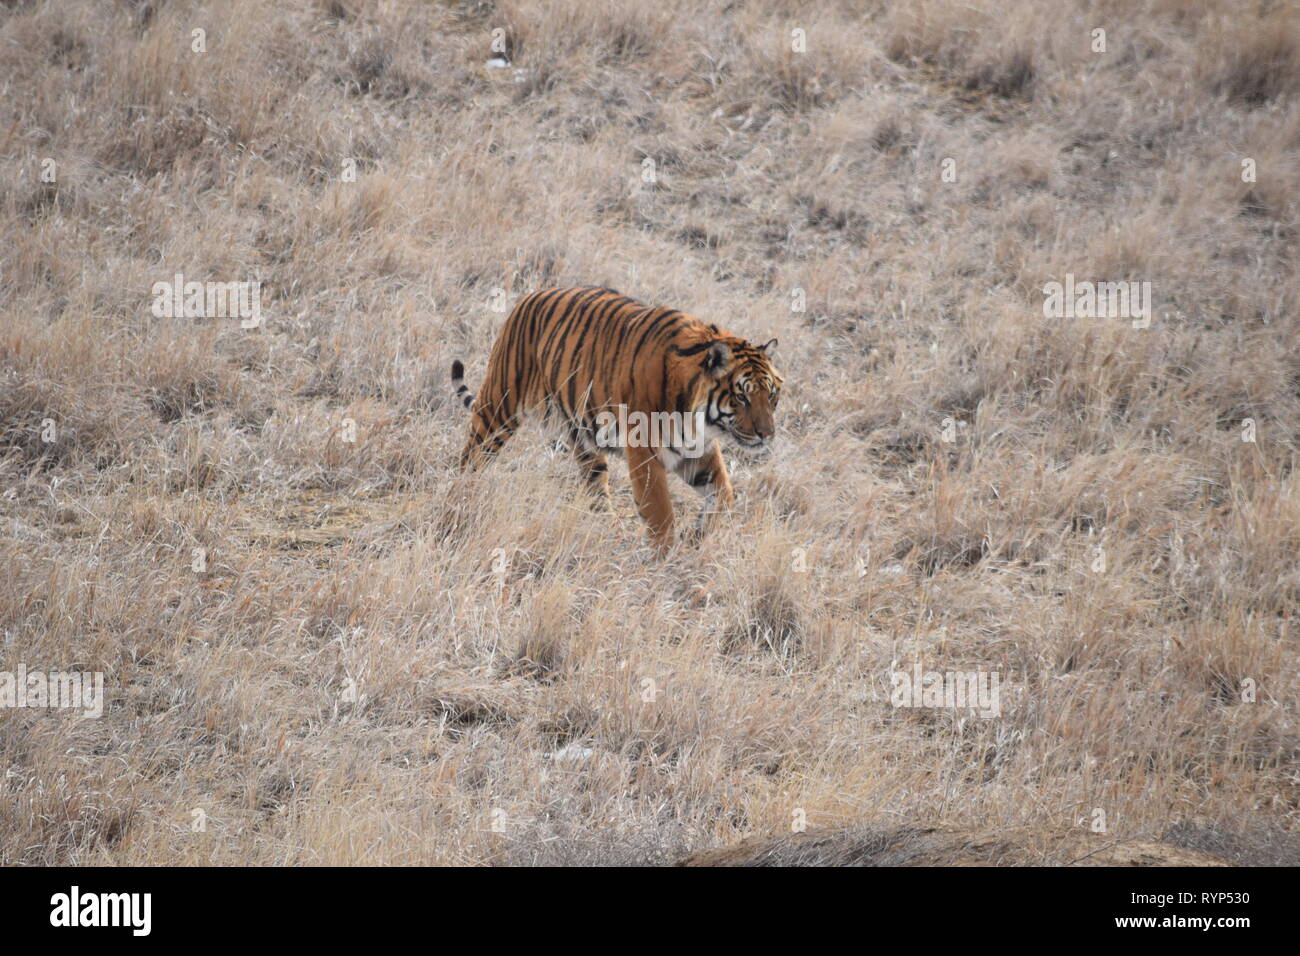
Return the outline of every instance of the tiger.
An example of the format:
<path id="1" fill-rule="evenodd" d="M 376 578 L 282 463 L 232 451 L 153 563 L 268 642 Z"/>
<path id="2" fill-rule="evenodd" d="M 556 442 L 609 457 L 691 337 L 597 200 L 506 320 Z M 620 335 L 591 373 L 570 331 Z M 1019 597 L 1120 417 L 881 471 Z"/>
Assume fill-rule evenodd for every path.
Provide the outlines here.
<path id="1" fill-rule="evenodd" d="M 776 429 L 774 417 L 784 380 L 770 361 L 777 339 L 759 346 L 678 310 L 649 306 L 606 287 L 546 288 L 524 296 L 515 306 L 493 345 L 484 382 L 476 398 L 465 384 L 463 361 L 452 361 L 451 381 L 455 396 L 471 413 L 469 434 L 460 456 L 461 473 L 475 471 L 496 455 L 521 424 L 524 413 L 541 411 L 545 420 L 558 427 L 598 508 L 611 509 L 607 453 L 626 454 L 634 501 L 656 551 L 662 556 L 675 545 L 674 518 L 666 474 L 671 470 L 705 499 L 695 531 L 697 540 L 736 499 L 718 439 L 756 457 L 771 451 Z M 656 444 L 625 425 L 634 413 L 671 422 Z M 625 418 L 614 417 L 621 405 Z"/>

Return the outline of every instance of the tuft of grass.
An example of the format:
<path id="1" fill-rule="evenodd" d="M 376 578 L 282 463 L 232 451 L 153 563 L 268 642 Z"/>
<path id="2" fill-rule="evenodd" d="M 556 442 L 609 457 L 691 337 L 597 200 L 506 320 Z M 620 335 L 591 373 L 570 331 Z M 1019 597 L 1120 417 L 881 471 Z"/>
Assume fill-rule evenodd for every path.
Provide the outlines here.
<path id="1" fill-rule="evenodd" d="M 1212 48 L 1211 57 L 1205 66 L 1211 91 L 1250 107 L 1260 107 L 1275 100 L 1300 93 L 1300 17 L 1293 8 L 1276 7 L 1270 16 L 1254 22 L 1233 19 L 1221 25 L 1222 35 Z"/>

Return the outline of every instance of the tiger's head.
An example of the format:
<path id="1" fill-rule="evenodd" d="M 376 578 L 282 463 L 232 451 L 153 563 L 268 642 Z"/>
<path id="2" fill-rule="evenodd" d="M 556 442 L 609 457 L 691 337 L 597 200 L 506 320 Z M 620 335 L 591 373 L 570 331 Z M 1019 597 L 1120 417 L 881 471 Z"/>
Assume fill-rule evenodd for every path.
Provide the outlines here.
<path id="1" fill-rule="evenodd" d="M 758 347 L 736 336 L 721 334 L 703 351 L 702 370 L 711 381 L 704 410 L 706 422 L 732 443 L 750 452 L 765 452 L 770 450 L 776 429 L 774 415 L 784 380 L 772 364 L 770 356 L 777 344 L 776 338 Z"/>

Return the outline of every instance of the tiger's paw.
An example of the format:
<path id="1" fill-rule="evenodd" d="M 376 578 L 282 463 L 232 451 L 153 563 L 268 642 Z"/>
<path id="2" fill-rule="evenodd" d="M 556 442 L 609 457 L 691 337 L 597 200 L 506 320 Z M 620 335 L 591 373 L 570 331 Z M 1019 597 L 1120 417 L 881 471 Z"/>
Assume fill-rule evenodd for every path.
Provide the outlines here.
<path id="1" fill-rule="evenodd" d="M 682 543 L 691 547 L 697 548 L 701 546 L 707 536 L 707 528 L 697 524 L 688 528 L 683 530 L 682 537 Z"/>

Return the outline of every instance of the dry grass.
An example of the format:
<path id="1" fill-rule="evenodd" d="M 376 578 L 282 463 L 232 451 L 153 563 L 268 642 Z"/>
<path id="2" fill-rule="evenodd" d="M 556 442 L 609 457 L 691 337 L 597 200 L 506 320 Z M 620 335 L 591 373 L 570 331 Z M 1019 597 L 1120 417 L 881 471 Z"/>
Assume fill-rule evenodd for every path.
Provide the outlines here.
<path id="1" fill-rule="evenodd" d="M 662 862 L 745 838 L 787 838 L 800 811 L 811 830 L 1033 832 L 1037 842 L 1175 839 L 1238 859 L 1296 863 L 1300 478 L 1294 470 L 1299 406 L 1300 48 L 1293 9 L 1277 3 L 1012 2 L 658 4 L 565 2 L 34 2 L 0 8 L 0 669 L 102 670 L 108 699 L 101 720 L 30 710 L 0 710 L 0 864 Z M 690 311 L 752 337 L 778 336 L 786 389 L 775 456 L 735 467 L 740 508 L 702 547 L 653 561 L 617 467 L 615 520 L 591 513 L 570 462 L 529 429 L 479 478 L 454 474 L 466 422 L 446 383 L 449 360 L 464 357 L 477 384 L 501 318 L 491 296 L 568 283 L 602 284 Z M 1003 715 L 892 708 L 888 669 L 921 660 L 931 670 L 1000 669 Z M 1044 320 L 1042 285 L 1064 278 L 1151 281 L 1155 313 L 1149 330 L 1119 319 Z M 262 280 L 266 322 L 152 317 L 151 287 L 178 272 L 203 281 Z M 494 28 L 506 30 L 513 68 L 485 69 Z M 1090 51 L 1092 28 L 1107 28 L 1108 52 Z M 658 183 L 640 188 L 647 157 Z"/>

